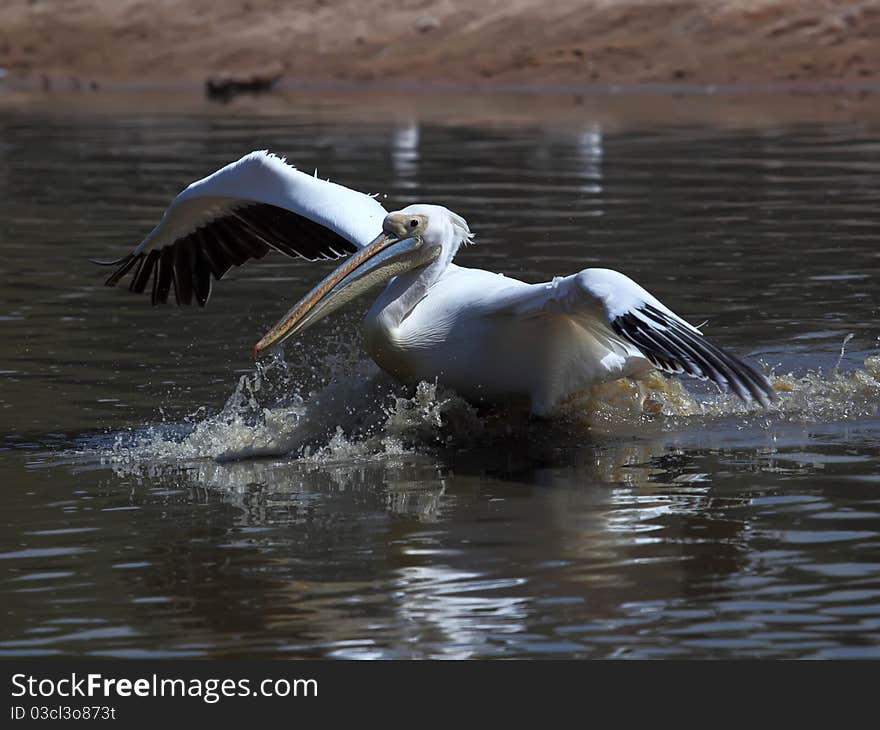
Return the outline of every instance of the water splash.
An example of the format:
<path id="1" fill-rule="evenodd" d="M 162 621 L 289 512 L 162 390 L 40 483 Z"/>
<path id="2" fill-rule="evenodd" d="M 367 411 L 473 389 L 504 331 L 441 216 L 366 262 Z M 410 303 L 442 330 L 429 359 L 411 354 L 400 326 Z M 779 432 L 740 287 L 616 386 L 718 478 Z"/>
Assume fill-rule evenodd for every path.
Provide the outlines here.
<path id="1" fill-rule="evenodd" d="M 563 405 L 566 415 L 584 421 L 594 428 L 602 428 L 641 424 L 659 419 L 675 424 L 679 419 L 700 419 L 708 421 L 735 416 L 753 416 L 761 418 L 767 424 L 776 421 L 812 423 L 847 420 L 875 416 L 880 408 L 880 354 L 865 358 L 863 369 L 847 373 L 841 373 L 837 367 L 827 373 L 820 370 L 810 371 L 803 375 L 791 373 L 778 374 L 766 367 L 765 372 L 780 398 L 767 412 L 755 405 L 746 405 L 732 395 L 713 392 L 707 385 L 703 394 L 693 393 L 687 381 L 666 377 L 655 371 L 640 382 L 626 380 L 616 381 L 594 388 L 589 395 L 577 397 Z"/>
<path id="2" fill-rule="evenodd" d="M 346 373 L 304 394 L 294 379 L 292 367 L 279 356 L 264 363 L 259 363 L 252 373 L 241 376 L 232 394 L 218 414 L 205 417 L 193 416 L 188 423 L 152 426 L 114 435 L 113 444 L 101 454 L 102 462 L 116 464 L 148 462 L 185 462 L 208 458 L 220 462 L 258 457 L 290 455 L 301 460 L 324 463 L 346 461 L 413 452 L 416 446 L 448 443 L 455 434 L 479 435 L 483 423 L 475 408 L 454 393 L 427 382 L 420 383 L 412 393 L 386 376 L 369 360 L 333 364 L 331 371 Z"/>
<path id="3" fill-rule="evenodd" d="M 284 456 L 305 462 L 332 464 L 420 453 L 430 449 L 474 444 L 509 433 L 518 421 L 527 426 L 527 414 L 481 410 L 436 383 L 421 382 L 414 391 L 392 381 L 369 360 L 346 360 L 343 367 L 336 361 L 329 372 L 346 373 L 305 393 L 289 365 L 279 355 L 241 378 L 220 413 L 180 425 L 154 426 L 115 436 L 112 446 L 101 453 L 102 462 L 118 466 L 149 462 L 177 463 L 208 459 L 220 462 L 264 456 Z M 876 416 L 880 402 L 880 355 L 866 358 L 863 368 L 851 373 L 811 371 L 803 375 L 766 373 L 781 397 L 768 412 L 707 388 L 697 391 L 682 381 L 655 373 L 640 381 L 623 380 L 605 384 L 571 398 L 560 406 L 558 416 L 574 435 L 638 433 L 648 425 L 665 430 L 733 417 L 750 420 L 754 427 L 765 428 L 776 422 L 828 422 Z"/>

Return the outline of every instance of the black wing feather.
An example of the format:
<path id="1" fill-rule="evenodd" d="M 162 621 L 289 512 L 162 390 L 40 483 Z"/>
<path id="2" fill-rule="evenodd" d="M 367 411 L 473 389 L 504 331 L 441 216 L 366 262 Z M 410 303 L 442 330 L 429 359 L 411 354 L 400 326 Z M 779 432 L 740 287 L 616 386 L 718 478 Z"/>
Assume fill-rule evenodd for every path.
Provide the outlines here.
<path id="1" fill-rule="evenodd" d="M 342 236 L 314 221 L 288 210 L 265 203 L 250 203 L 241 206 L 203 224 L 196 230 L 159 249 L 126 257 L 106 264 L 119 267 L 106 279 L 107 286 L 114 286 L 129 272 L 134 271 L 129 290 L 140 294 L 146 290 L 152 278 L 151 299 L 153 305 L 166 302 L 173 284 L 177 305 L 190 305 L 194 297 L 201 307 L 211 298 L 212 279 L 220 281 L 230 268 L 240 266 L 252 259 L 262 259 L 272 248 L 290 257 L 301 257 L 311 261 L 336 259 L 354 253 L 358 248 Z"/>
<path id="2" fill-rule="evenodd" d="M 640 348 L 648 360 L 657 367 L 667 372 L 682 373 L 714 382 L 726 390 L 731 390 L 745 402 L 753 398 L 766 407 L 778 397 L 766 377 L 745 362 L 727 352 L 711 341 L 650 304 L 646 303 L 615 318 L 611 323 L 615 332 Z"/>
<path id="3" fill-rule="evenodd" d="M 109 265 L 114 265 L 121 264 L 118 269 L 111 274 L 106 281 L 107 286 L 115 286 L 128 272 L 132 268 L 136 265 L 140 266 L 140 256 L 129 255 Z"/>
<path id="4" fill-rule="evenodd" d="M 193 289 L 196 299 L 200 306 L 204 307 L 211 293 L 211 267 L 210 262 L 204 252 L 204 248 L 200 241 L 196 240 L 193 244 L 192 249 L 194 253 L 194 264 L 192 269 L 193 279 Z"/>
<path id="5" fill-rule="evenodd" d="M 168 295 L 173 284 L 174 252 L 174 247 L 165 247 L 161 251 L 153 288 L 152 299 L 152 304 L 167 303 Z"/>
<path id="6" fill-rule="evenodd" d="M 143 293 L 152 275 L 160 256 L 159 251 L 151 250 L 142 261 L 136 273 L 132 279 L 129 290 L 136 293 Z"/>

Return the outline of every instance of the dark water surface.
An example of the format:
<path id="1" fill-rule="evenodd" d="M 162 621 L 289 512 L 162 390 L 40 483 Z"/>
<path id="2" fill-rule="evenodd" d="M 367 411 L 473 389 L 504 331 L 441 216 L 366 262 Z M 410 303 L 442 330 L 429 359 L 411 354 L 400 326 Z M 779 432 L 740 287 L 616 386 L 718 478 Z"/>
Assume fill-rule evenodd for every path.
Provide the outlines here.
<path id="1" fill-rule="evenodd" d="M 272 115 L 227 114 L 222 107 L 199 113 L 66 114 L 64 110 L 0 110 L 0 247 L 3 273 L 0 354 L 0 582 L 3 594 L 0 655 L 368 657 L 880 657 L 880 369 L 866 359 L 878 352 L 880 129 L 855 123 L 746 128 L 644 126 L 604 129 L 585 109 L 583 122 L 469 126 L 397 121 L 358 123 L 295 107 Z M 376 377 L 360 348 L 357 325 L 366 303 L 312 330 L 266 370 L 256 372 L 249 353 L 255 340 L 327 270 L 275 256 L 238 271 L 217 287 L 208 310 L 152 309 L 146 299 L 108 288 L 86 256 L 118 257 L 154 225 L 166 204 L 186 183 L 255 148 L 285 153 L 298 166 L 359 189 L 386 194 L 391 209 L 416 201 L 443 203 L 467 218 L 479 244 L 461 251 L 458 262 L 536 281 L 598 265 L 621 269 L 736 353 L 761 360 L 782 378 L 782 406 L 770 414 L 745 410 L 701 385 L 653 394 L 655 416 L 601 404 L 599 416 L 530 423 L 516 416 L 479 412 L 430 383 L 414 394 Z M 259 450 L 273 456 L 229 461 Z"/>

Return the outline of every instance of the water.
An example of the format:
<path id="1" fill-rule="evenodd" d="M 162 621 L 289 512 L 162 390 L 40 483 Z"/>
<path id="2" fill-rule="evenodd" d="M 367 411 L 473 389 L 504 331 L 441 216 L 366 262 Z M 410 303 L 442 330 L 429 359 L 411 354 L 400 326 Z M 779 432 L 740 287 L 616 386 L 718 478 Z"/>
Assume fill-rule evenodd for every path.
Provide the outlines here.
<path id="1" fill-rule="evenodd" d="M 0 246 L 3 252 L 0 412 L 2 418 L 0 578 L 4 612 L 0 638 L 2 656 L 87 655 L 126 657 L 880 657 L 880 445 L 877 278 L 880 129 L 866 122 L 686 124 L 608 122 L 588 105 L 558 121 L 521 114 L 513 121 L 390 118 L 341 103 L 175 109 L 143 103 L 111 111 L 44 103 L 0 107 Z M 746 408 L 700 384 L 658 380 L 576 398 L 554 422 L 530 422 L 518 414 L 478 411 L 439 384 L 425 383 L 414 393 L 383 378 L 363 355 L 356 327 L 367 303 L 316 327 L 258 371 L 250 360 L 251 345 L 326 269 L 273 257 L 232 273 L 206 310 L 152 309 L 144 298 L 105 288 L 86 256 L 116 257 L 145 233 L 180 187 L 250 150 L 267 147 L 349 186 L 384 194 L 391 209 L 416 201 L 442 202 L 467 218 L 479 244 L 462 251 L 458 262 L 536 281 L 595 265 L 621 269 L 732 350 L 763 363 L 781 391 L 782 404 L 770 414 Z"/>

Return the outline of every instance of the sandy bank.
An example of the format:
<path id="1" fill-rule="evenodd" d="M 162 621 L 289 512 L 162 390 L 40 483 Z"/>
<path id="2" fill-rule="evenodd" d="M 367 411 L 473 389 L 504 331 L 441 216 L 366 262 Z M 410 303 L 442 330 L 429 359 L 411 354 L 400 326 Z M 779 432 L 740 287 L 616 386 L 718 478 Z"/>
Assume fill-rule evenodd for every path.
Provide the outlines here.
<path id="1" fill-rule="evenodd" d="M 632 83 L 756 83 L 806 81 L 880 80 L 880 1 L 828 0 L 526 0 L 266 0 L 5 0 L 0 6 L 0 64 L 13 76 L 46 84 L 116 80 L 202 81 L 211 74 L 273 68 L 289 79 L 369 80 L 547 84 Z"/>

